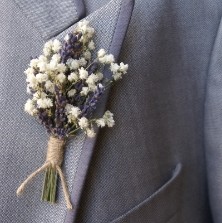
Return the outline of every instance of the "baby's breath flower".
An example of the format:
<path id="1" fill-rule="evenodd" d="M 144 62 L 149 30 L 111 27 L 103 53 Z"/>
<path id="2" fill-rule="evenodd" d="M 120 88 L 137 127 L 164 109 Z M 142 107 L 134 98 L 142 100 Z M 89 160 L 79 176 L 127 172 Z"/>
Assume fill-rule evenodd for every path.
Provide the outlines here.
<path id="1" fill-rule="evenodd" d="M 30 87 L 34 89 L 38 86 L 38 82 L 34 74 L 32 73 L 28 74 L 27 77 L 26 82 L 28 82 Z"/>
<path id="2" fill-rule="evenodd" d="M 59 63 L 61 59 L 61 58 L 60 54 L 54 54 L 51 59 L 51 61 L 56 61 L 54 62 Z"/>
<path id="3" fill-rule="evenodd" d="M 38 59 L 39 61 L 40 62 L 48 62 L 47 57 L 43 55 L 40 55 Z"/>
<path id="4" fill-rule="evenodd" d="M 78 23 L 78 28 L 83 29 L 84 26 L 84 28 L 87 27 L 89 25 L 89 21 L 88 21 L 84 19 L 85 20 L 83 20 L 79 22 Z"/>
<path id="5" fill-rule="evenodd" d="M 90 60 L 91 58 L 91 54 L 89 50 L 88 50 L 84 52 L 84 57 L 86 60 Z"/>
<path id="6" fill-rule="evenodd" d="M 77 107 L 70 105 L 72 106 L 68 105 L 70 106 L 66 106 L 67 116 L 69 124 L 70 123 L 75 122 L 77 118 L 81 113 L 81 110 Z"/>
<path id="7" fill-rule="evenodd" d="M 113 114 L 109 111 L 108 110 L 104 113 L 103 118 L 105 122 L 108 127 L 113 127 L 115 123 L 115 122 L 113 118 Z"/>
<path id="8" fill-rule="evenodd" d="M 122 78 L 122 75 L 127 73 L 128 68 L 128 64 L 125 64 L 121 62 L 119 66 L 117 63 L 111 63 L 110 68 L 110 69 L 113 73 L 113 76 L 114 80 L 118 80 Z"/>
<path id="9" fill-rule="evenodd" d="M 98 59 L 100 63 L 105 64 L 106 62 L 106 56 L 102 57 L 99 57 Z"/>
<path id="10" fill-rule="evenodd" d="M 54 84 L 49 80 L 47 80 L 45 84 L 45 86 L 46 90 L 52 93 L 56 92 L 55 91 L 54 88 Z"/>
<path id="11" fill-rule="evenodd" d="M 33 94 L 33 100 L 37 100 L 41 98 L 42 98 L 42 99 L 47 97 L 47 94 L 43 92 L 37 91 L 37 92 Z"/>
<path id="12" fill-rule="evenodd" d="M 70 39 L 69 34 L 66 34 L 66 37 L 65 35 L 64 39 L 67 43 L 69 39 Z"/>
<path id="13" fill-rule="evenodd" d="M 98 80 L 96 75 L 95 74 L 91 74 L 90 77 L 89 75 L 86 81 L 86 83 L 90 85 L 90 84 L 93 85 L 94 85 L 97 80 Z"/>
<path id="14" fill-rule="evenodd" d="M 97 85 L 99 89 L 103 89 L 104 88 L 103 84 L 100 83 Z"/>
<path id="15" fill-rule="evenodd" d="M 88 75 L 88 71 L 86 70 L 82 67 L 79 69 L 78 68 L 79 72 L 79 78 L 82 79 L 87 79 Z"/>
<path id="16" fill-rule="evenodd" d="M 113 55 L 111 54 L 107 55 L 102 56 L 104 57 L 100 57 L 98 58 L 99 62 L 106 64 L 110 64 L 114 62 L 114 60 L 115 60 Z"/>
<path id="17" fill-rule="evenodd" d="M 32 94 L 29 84 L 27 85 L 27 89 L 26 89 L 28 94 Z"/>
<path id="18" fill-rule="evenodd" d="M 71 90 L 67 92 L 67 95 L 70 97 L 74 96 L 76 92 L 76 90 L 75 89 L 71 89 Z"/>
<path id="19" fill-rule="evenodd" d="M 75 82 L 79 79 L 78 75 L 74 72 L 70 73 L 68 76 L 68 80 L 71 82 Z"/>
<path id="20" fill-rule="evenodd" d="M 37 59 L 32 59 L 30 62 L 30 67 L 34 68 L 38 68 L 37 67 L 39 60 Z"/>
<path id="21" fill-rule="evenodd" d="M 110 68 L 110 70 L 114 73 L 118 72 L 118 71 L 120 67 L 117 63 L 111 63 Z"/>
<path id="22" fill-rule="evenodd" d="M 51 48 L 43 48 L 43 53 L 45 56 L 49 56 L 51 53 Z"/>
<path id="23" fill-rule="evenodd" d="M 73 115 L 76 119 L 79 115 L 80 115 L 81 111 L 78 107 L 74 106 L 73 105 L 69 111 L 69 114 Z"/>
<path id="24" fill-rule="evenodd" d="M 105 127 L 106 123 L 104 119 L 102 118 L 98 119 L 96 121 L 97 126 L 100 127 Z"/>
<path id="25" fill-rule="evenodd" d="M 115 60 L 113 55 L 111 54 L 107 55 L 106 56 L 106 63 L 110 64 L 114 62 Z"/>
<path id="26" fill-rule="evenodd" d="M 64 73 L 66 71 L 66 67 L 65 64 L 61 63 L 58 63 L 57 66 L 57 71 L 61 73 Z"/>
<path id="27" fill-rule="evenodd" d="M 66 79 L 66 77 L 64 73 L 59 73 L 56 78 L 60 83 L 63 83 Z"/>
<path id="28" fill-rule="evenodd" d="M 88 45 L 88 49 L 90 50 L 94 50 L 95 48 L 95 44 L 93 40 L 91 40 Z"/>
<path id="29" fill-rule="evenodd" d="M 28 99 L 24 107 L 24 110 L 29 114 L 33 116 L 34 115 L 37 113 L 37 110 L 34 104 L 36 102 L 32 101 L 34 100 Z"/>
<path id="30" fill-rule="evenodd" d="M 55 71 L 57 68 L 58 62 L 54 60 L 51 60 L 48 66 L 48 70 L 53 71 Z"/>
<path id="31" fill-rule="evenodd" d="M 31 67 L 27 68 L 24 72 L 26 75 L 30 75 L 33 74 L 34 76 L 35 70 Z"/>
<path id="32" fill-rule="evenodd" d="M 92 39 L 93 33 L 94 35 L 94 30 L 93 28 L 89 26 L 89 22 L 85 20 L 83 20 L 79 22 L 77 27 L 77 31 L 81 32 L 82 34 L 83 32 L 83 35 L 80 40 L 80 41 L 87 42 L 91 37 Z"/>
<path id="33" fill-rule="evenodd" d="M 86 58 L 82 58 L 84 57 L 81 58 L 78 60 L 79 66 L 85 66 L 87 63 Z"/>
<path id="34" fill-rule="evenodd" d="M 36 80 L 40 83 L 44 82 L 48 80 L 48 75 L 45 73 L 38 73 L 36 76 Z"/>
<path id="35" fill-rule="evenodd" d="M 45 72 L 47 68 L 47 62 L 46 62 L 42 60 L 41 59 L 38 63 L 37 67 L 38 67 L 40 72 Z"/>
<path id="36" fill-rule="evenodd" d="M 41 98 L 37 100 L 37 104 L 39 108 L 43 108 L 44 109 L 49 108 L 53 106 L 52 100 L 49 98 Z"/>
<path id="37" fill-rule="evenodd" d="M 69 67 L 71 70 L 75 70 L 79 68 L 79 64 L 78 60 L 74 59 L 70 59 L 72 58 L 68 59 L 66 63 Z"/>
<path id="38" fill-rule="evenodd" d="M 94 84 L 89 84 L 88 87 L 89 91 L 94 92 L 97 90 L 97 86 Z"/>
<path id="39" fill-rule="evenodd" d="M 85 95 L 86 96 L 87 95 L 89 91 L 89 87 L 82 87 L 82 89 L 80 93 L 81 95 Z"/>
<path id="40" fill-rule="evenodd" d="M 96 74 L 97 80 L 98 81 L 102 80 L 103 78 L 103 74 L 101 72 L 97 72 Z"/>
<path id="41" fill-rule="evenodd" d="M 95 137 L 96 134 L 93 128 L 87 128 L 86 131 L 87 136 L 91 138 Z"/>
<path id="42" fill-rule="evenodd" d="M 124 73 L 125 74 L 127 72 L 128 68 L 128 64 L 124 64 L 122 61 L 120 64 L 120 71 Z"/>
<path id="43" fill-rule="evenodd" d="M 50 40 L 48 41 L 44 44 L 44 48 L 52 48 L 53 44 L 53 42 L 54 41 Z"/>
<path id="44" fill-rule="evenodd" d="M 79 79 L 78 75 L 74 72 L 72 72 L 72 74 L 71 72 L 69 76 L 68 74 L 68 79 L 70 82 L 74 82 L 78 80 Z"/>
<path id="45" fill-rule="evenodd" d="M 122 73 L 121 72 L 117 72 L 112 75 L 114 79 L 114 80 L 118 80 L 122 78 Z"/>
<path id="46" fill-rule="evenodd" d="M 53 43 L 51 39 L 50 41 L 46 42 L 43 49 L 43 55 L 46 56 L 46 57 L 51 55 L 52 51 L 52 47 Z"/>
<path id="47" fill-rule="evenodd" d="M 58 50 L 60 50 L 62 46 L 60 41 L 56 39 L 53 41 L 52 50 L 56 53 L 60 51 Z"/>
<path id="48" fill-rule="evenodd" d="M 97 53 L 98 58 L 104 57 L 106 53 L 107 52 L 103 49 L 100 49 Z"/>
<path id="49" fill-rule="evenodd" d="M 66 104 L 65 108 L 65 112 L 67 116 L 69 112 L 73 106 L 73 105 L 70 104 Z"/>
<path id="50" fill-rule="evenodd" d="M 86 129 L 89 125 L 88 119 L 85 117 L 83 117 L 79 119 L 78 123 L 80 128 L 82 129 Z"/>
<path id="51" fill-rule="evenodd" d="M 94 82 L 96 83 L 97 82 L 101 80 L 101 76 L 99 76 L 99 74 L 94 74 L 93 72 L 90 76 L 92 76 L 91 78 L 93 79 Z M 101 74 L 101 73 L 100 73 Z"/>

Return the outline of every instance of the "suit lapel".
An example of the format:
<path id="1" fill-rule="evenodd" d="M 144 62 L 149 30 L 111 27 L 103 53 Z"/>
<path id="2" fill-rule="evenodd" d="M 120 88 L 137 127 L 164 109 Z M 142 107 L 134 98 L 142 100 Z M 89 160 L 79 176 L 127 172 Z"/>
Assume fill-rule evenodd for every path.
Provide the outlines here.
<path id="1" fill-rule="evenodd" d="M 48 39 L 56 35 L 61 32 L 68 27 L 82 18 L 85 14 L 85 9 L 82 0 L 65 0 L 67 1 L 53 0 L 48 1 L 40 0 L 14 0 L 26 16 L 32 21 L 33 25 L 37 28 L 41 35 L 44 39 Z"/>
<path id="2" fill-rule="evenodd" d="M 117 60 L 121 49 L 121 48 L 127 29 L 131 16 L 134 4 L 134 0 L 112 0 L 106 5 L 100 9 L 94 12 L 85 18 L 90 22 L 91 26 L 95 28 L 96 34 L 95 41 L 97 49 L 104 48 L 107 52 L 112 53 Z M 76 166 L 76 170 L 74 174 L 74 179 L 72 185 L 71 200 L 74 207 L 73 211 L 68 211 L 66 216 L 65 223 L 74 222 L 76 217 L 85 180 L 89 167 L 96 141 L 98 138 L 98 129 L 97 131 L 97 137 L 93 138 L 83 138 L 83 143 L 80 150 L 79 149 L 79 154 L 75 156 L 77 160 L 78 165 Z M 109 92 L 108 90 L 101 100 L 96 112 L 96 116 L 100 117 L 104 112 L 106 104 L 108 97 Z M 109 78 L 111 74 L 107 68 L 104 72 L 105 76 Z M 60 34 L 63 36 L 75 27 L 71 27 L 65 32 Z M 73 143 L 75 147 L 75 139 Z"/>

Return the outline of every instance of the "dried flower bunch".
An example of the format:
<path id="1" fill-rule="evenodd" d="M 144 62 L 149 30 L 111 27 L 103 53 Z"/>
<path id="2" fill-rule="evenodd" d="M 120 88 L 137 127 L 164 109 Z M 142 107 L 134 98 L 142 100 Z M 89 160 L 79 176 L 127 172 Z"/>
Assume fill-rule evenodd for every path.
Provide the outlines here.
<path id="1" fill-rule="evenodd" d="M 45 45 L 43 51 L 43 55 L 31 60 L 30 66 L 25 72 L 27 76 L 27 90 L 33 97 L 26 102 L 25 109 L 30 115 L 38 117 L 49 133 L 59 138 L 64 138 L 75 134 L 77 130 L 84 130 L 89 137 L 95 136 L 93 126 L 96 125 L 102 127 L 106 126 L 111 127 L 114 125 L 113 114 L 107 110 L 102 118 L 94 119 L 90 119 L 92 113 L 96 108 L 98 100 L 101 96 L 106 88 L 110 83 L 119 79 L 127 72 L 128 66 L 122 63 L 118 64 L 114 62 L 114 56 L 106 53 L 104 49 L 100 49 L 97 53 L 97 57 L 92 61 L 92 51 L 96 48 L 92 39 L 94 34 L 94 29 L 89 26 L 89 22 L 85 20 L 80 22 L 74 32 L 67 34 L 62 43 L 57 39 L 48 41 Z M 104 65 L 108 65 L 113 73 L 112 80 L 105 80 L 101 71 Z"/>
<path id="2" fill-rule="evenodd" d="M 127 73 L 128 65 L 123 63 L 117 64 L 112 54 L 107 54 L 105 50 L 101 49 L 95 53 L 95 43 L 93 42 L 94 30 L 90 25 L 88 21 L 84 20 L 79 22 L 75 30 L 71 33 L 67 34 L 62 42 L 57 39 L 51 40 L 45 43 L 43 50 L 43 54 L 36 58 L 31 60 L 29 67 L 25 72 L 27 76 L 27 92 L 32 95 L 32 98 L 27 100 L 25 107 L 25 111 L 32 116 L 37 117 L 47 130 L 50 136 L 54 140 L 53 144 L 55 148 L 58 143 L 61 148 L 68 137 L 73 136 L 79 131 L 84 131 L 88 137 L 95 137 L 95 127 L 112 127 L 114 123 L 113 115 L 110 111 L 106 111 L 102 117 L 93 118 L 93 111 L 96 109 L 98 101 L 108 87 L 117 80 L 121 79 L 123 75 Z M 57 175 L 59 171 L 54 164 L 61 166 L 61 162 L 49 160 L 45 160 L 49 165 L 40 170 L 46 169 L 45 182 L 43 189 L 42 199 L 53 203 L 55 202 L 56 184 Z M 108 66 L 112 74 L 112 79 L 106 79 L 102 73 L 104 66 Z M 17 193 L 20 194 L 27 182 L 24 182 L 23 187 L 18 189 Z M 67 190 L 65 182 L 61 182 L 64 183 L 63 188 Z M 48 147 L 52 148 L 50 139 Z M 29 176 L 27 180 L 33 178 Z M 67 204 L 69 198 L 66 197 Z M 71 205 L 66 204 L 71 209 Z M 57 141 L 55 144 L 55 138 Z M 39 168 L 37 171 L 40 172 Z"/>

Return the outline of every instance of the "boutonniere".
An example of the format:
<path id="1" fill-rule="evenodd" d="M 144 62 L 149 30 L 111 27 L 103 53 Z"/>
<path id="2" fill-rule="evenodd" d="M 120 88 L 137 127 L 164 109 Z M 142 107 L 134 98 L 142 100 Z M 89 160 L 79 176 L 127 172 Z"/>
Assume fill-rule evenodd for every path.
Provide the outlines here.
<path id="1" fill-rule="evenodd" d="M 97 107 L 97 103 L 106 89 L 122 77 L 128 71 L 128 65 L 123 63 L 117 64 L 112 54 L 107 54 L 105 50 L 101 49 L 95 53 L 95 44 L 93 41 L 94 31 L 87 20 L 80 21 L 74 31 L 66 35 L 63 41 L 56 39 L 46 42 L 43 49 L 43 54 L 36 58 L 31 60 L 29 67 L 25 72 L 27 76 L 27 92 L 33 97 L 27 100 L 24 109 L 27 113 L 36 118 L 46 129 L 49 135 L 46 159 L 45 163 L 38 169 L 30 175 L 27 178 L 20 186 L 17 191 L 17 196 L 22 193 L 27 183 L 39 173 L 45 171 L 45 176 L 42 194 L 42 200 L 52 203 L 56 201 L 57 178 L 60 177 L 65 199 L 68 209 L 72 209 L 72 206 L 65 178 L 61 167 L 66 143 L 68 139 L 75 136 L 78 132 L 82 131 L 89 137 L 95 137 L 95 127 L 103 128 L 104 126 L 113 127 L 114 123 L 113 115 L 110 111 L 106 111 L 102 117 L 94 117 L 93 112 Z M 104 77 L 103 72 L 105 65 L 109 68 L 112 73 L 112 77 L 108 79 Z"/>

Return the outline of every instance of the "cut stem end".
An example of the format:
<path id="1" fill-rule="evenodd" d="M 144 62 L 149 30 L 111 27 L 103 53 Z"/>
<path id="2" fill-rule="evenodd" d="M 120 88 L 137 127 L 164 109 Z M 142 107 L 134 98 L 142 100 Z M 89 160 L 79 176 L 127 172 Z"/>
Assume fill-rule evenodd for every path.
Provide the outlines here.
<path id="1" fill-rule="evenodd" d="M 45 172 L 45 176 L 44 181 L 42 193 L 42 201 L 46 201 L 54 204 L 56 202 L 56 198 L 57 180 L 58 176 L 56 168 L 55 168 L 51 166 L 47 168 Z"/>

